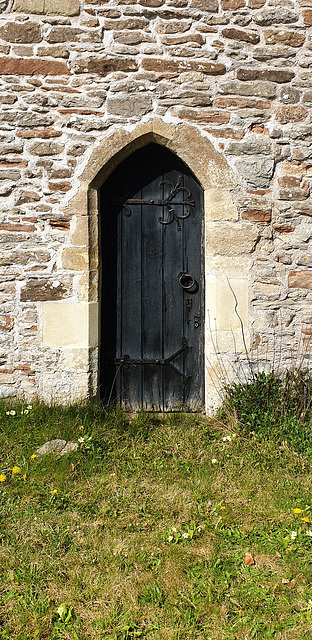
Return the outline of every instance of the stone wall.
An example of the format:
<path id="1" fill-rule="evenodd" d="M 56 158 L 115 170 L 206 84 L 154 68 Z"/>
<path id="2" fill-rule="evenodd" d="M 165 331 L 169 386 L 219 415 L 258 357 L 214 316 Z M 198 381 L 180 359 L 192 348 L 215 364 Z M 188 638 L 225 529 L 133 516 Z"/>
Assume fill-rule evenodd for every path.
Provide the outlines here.
<path id="1" fill-rule="evenodd" d="M 97 393 L 98 305 L 98 278 L 97 187 L 122 158 L 151 139 L 165 145 L 180 155 L 197 176 L 205 190 L 206 246 L 206 328 L 207 408 L 214 393 L 211 381 L 217 366 L 216 350 L 220 350 L 225 361 L 236 360 L 236 353 L 245 351 L 240 322 L 251 359 L 267 361 L 276 354 L 286 365 L 296 360 L 301 343 L 309 350 L 312 322 L 311 182 L 312 178 L 312 74 L 312 0 L 154 0 L 0 0 L 0 228 L 1 232 L 0 335 L 0 395 L 34 396 L 67 401 Z M 237 303 L 240 317 L 233 310 Z"/>

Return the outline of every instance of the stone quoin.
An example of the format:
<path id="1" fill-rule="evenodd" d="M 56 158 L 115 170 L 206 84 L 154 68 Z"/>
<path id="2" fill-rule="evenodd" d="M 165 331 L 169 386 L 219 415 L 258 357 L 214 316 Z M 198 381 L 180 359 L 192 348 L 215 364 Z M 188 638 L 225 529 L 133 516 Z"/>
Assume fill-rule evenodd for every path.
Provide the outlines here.
<path id="1" fill-rule="evenodd" d="M 203 189 L 204 326 L 205 410 L 209 413 L 218 401 L 216 385 L 250 362 L 267 364 L 277 358 L 284 366 L 292 365 L 303 347 L 302 359 L 309 364 L 312 319 L 312 75 L 312 0 L 251 0 L 0 0 L 0 236 L 1 240 L 0 317 L 0 396 L 67 403 L 99 395 L 100 329 L 106 306 L 101 300 L 101 254 L 99 189 L 120 163 L 137 150 L 151 143 L 163 146 L 183 161 Z"/>

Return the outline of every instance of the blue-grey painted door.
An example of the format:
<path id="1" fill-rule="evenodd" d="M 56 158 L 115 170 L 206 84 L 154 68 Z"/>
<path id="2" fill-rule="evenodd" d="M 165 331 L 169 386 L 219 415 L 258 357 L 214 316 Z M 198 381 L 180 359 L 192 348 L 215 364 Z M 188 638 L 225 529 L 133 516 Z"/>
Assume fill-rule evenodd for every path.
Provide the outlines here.
<path id="1" fill-rule="evenodd" d="M 124 160 L 104 184 L 101 191 L 101 259 L 102 269 L 100 385 L 102 399 L 114 401 L 131 410 L 142 408 L 164 411 L 185 407 L 194 410 L 203 408 L 204 383 L 203 372 L 203 285 L 202 262 L 203 220 L 203 191 L 191 172 L 179 158 L 165 148 L 155 144 L 149 144 Z"/>

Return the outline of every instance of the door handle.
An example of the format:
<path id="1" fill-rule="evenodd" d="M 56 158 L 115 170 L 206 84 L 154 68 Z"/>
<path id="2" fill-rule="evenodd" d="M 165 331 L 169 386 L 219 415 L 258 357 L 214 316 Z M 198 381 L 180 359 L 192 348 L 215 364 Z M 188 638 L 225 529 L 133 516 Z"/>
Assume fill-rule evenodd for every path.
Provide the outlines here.
<path id="1" fill-rule="evenodd" d="M 185 272 L 181 272 L 178 277 L 178 282 L 181 288 L 186 291 L 190 292 L 194 292 L 194 289 L 197 288 L 197 283 L 194 277 L 190 274 Z"/>

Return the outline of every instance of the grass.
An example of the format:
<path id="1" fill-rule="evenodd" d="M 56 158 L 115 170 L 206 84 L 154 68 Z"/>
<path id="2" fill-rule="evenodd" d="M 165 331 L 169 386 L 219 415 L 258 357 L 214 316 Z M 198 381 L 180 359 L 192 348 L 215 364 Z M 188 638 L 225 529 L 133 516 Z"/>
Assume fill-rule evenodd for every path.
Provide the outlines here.
<path id="1" fill-rule="evenodd" d="M 0 407 L 0 474 L 6 476 L 0 487 L 1 522 L 0 535 L 0 640 L 128 640 L 138 638 L 150 640 L 241 640 L 273 638 L 277 640 L 306 640 L 312 636 L 312 536 L 311 458 L 283 443 L 277 446 L 272 433 L 266 436 L 257 432 L 247 437 L 235 427 L 235 438 L 230 427 L 194 414 L 141 414 L 133 416 L 91 405 L 66 407 L 47 407 L 39 403 L 27 410 L 26 405 L 1 402 Z M 37 447 L 54 437 L 74 441 L 85 438 L 75 453 L 61 459 L 31 457 Z M 250 553 L 256 564 L 248 567 L 243 559 Z"/>

